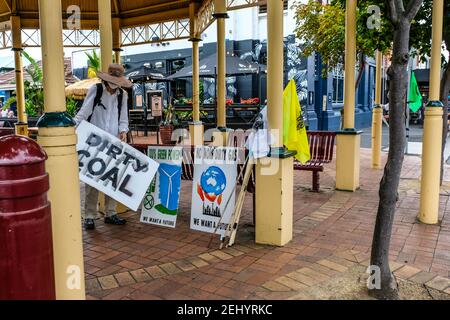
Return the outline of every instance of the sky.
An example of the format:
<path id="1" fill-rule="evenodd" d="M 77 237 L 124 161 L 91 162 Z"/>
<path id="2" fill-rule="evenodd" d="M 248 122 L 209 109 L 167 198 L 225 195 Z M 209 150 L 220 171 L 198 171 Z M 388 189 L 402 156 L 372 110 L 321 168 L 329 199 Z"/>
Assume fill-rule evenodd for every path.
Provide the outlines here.
<path id="1" fill-rule="evenodd" d="M 166 46 L 157 46 L 154 44 L 145 44 L 122 47 L 122 56 L 152 52 L 152 53 L 157 52 L 182 49 L 191 47 L 191 43 L 186 39 L 180 40 L 168 41 Z M 65 57 L 72 57 L 73 68 L 81 68 L 87 66 L 87 59 L 83 52 L 90 52 L 95 49 L 100 55 L 100 48 L 70 48 L 64 47 L 64 53 Z M 0 50 L 0 67 L 14 67 L 14 53 L 9 49 Z M 25 48 L 26 52 L 37 61 L 41 60 L 42 55 L 41 52 L 41 48 Z M 202 42 L 200 46 L 206 43 L 213 42 L 215 41 L 215 36 Z M 25 66 L 27 65 L 26 59 L 22 59 Z"/>
<path id="2" fill-rule="evenodd" d="M 186 40 L 178 40 L 176 41 L 170 41 L 170 45 L 164 47 L 162 46 L 158 47 L 148 44 L 124 47 L 122 54 L 122 56 L 150 52 L 154 52 L 166 50 L 170 50 L 189 47 L 191 43 Z M 80 68 L 87 65 L 87 60 L 83 52 L 89 52 L 96 48 L 64 48 L 65 57 L 72 57 L 74 68 Z M 0 67 L 14 67 L 14 53 L 9 49 L 0 50 Z M 25 48 L 26 52 L 32 56 L 36 60 L 41 60 L 41 48 Z M 26 59 L 22 59 L 25 66 L 27 65 Z"/>
<path id="3" fill-rule="evenodd" d="M 13 52 L 9 49 L 3 49 L 5 50 L 0 50 L 0 67 L 14 67 L 14 56 Z M 41 54 L 41 48 L 27 48 L 26 51 L 29 54 L 36 60 L 41 60 L 42 55 Z M 81 50 L 78 48 L 65 48 L 64 53 L 65 51 L 65 56 L 71 56 L 72 52 Z M 27 63 L 26 59 L 23 59 L 24 66 L 28 64 Z"/>

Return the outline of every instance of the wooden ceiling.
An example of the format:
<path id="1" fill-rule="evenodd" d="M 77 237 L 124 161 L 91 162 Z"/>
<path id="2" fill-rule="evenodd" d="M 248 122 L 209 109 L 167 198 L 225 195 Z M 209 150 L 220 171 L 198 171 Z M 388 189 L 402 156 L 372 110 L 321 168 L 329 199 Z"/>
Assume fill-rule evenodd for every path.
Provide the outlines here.
<path id="1" fill-rule="evenodd" d="M 192 0 L 111 0 L 112 16 L 121 18 L 121 27 L 124 28 L 179 19 L 184 19 L 189 17 L 189 4 Z M 11 14 L 20 15 L 23 28 L 39 28 L 38 0 L 0 0 L 0 23 L 9 21 Z M 63 13 L 63 19 L 68 18 L 67 9 L 70 6 L 75 5 L 81 8 L 81 27 L 84 29 L 94 29 L 98 28 L 98 15 L 97 0 L 54 0 L 62 2 Z M 208 0 L 193 0 L 201 5 Z"/>

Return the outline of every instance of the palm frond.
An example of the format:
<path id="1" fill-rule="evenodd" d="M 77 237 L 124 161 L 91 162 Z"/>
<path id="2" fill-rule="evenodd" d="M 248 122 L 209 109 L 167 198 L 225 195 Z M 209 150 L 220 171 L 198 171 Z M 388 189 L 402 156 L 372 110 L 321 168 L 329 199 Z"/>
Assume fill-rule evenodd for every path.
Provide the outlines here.
<path id="1" fill-rule="evenodd" d="M 12 97 L 11 97 L 6 100 L 2 109 L 4 110 L 9 109 L 10 105 L 16 102 L 16 97 L 14 96 Z"/>
<path id="2" fill-rule="evenodd" d="M 30 75 L 32 79 L 35 84 L 40 83 L 38 84 L 42 83 L 43 75 L 43 74 L 42 70 L 36 60 L 29 55 L 26 51 L 23 51 L 22 54 L 24 57 L 30 64 L 31 65 L 26 68 L 27 73 Z"/>
<path id="3" fill-rule="evenodd" d="M 100 66 L 101 62 L 100 59 L 95 50 L 94 51 L 93 49 L 92 54 L 87 53 L 87 52 L 85 53 L 88 58 L 88 67 L 92 69 L 97 72 L 98 71 L 100 70 Z"/>

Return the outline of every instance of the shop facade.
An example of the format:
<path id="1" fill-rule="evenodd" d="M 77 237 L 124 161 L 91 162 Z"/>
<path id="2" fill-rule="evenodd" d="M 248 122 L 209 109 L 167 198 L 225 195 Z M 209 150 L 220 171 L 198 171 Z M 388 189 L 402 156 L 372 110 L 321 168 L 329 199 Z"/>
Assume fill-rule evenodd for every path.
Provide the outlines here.
<path id="1" fill-rule="evenodd" d="M 284 85 L 291 79 L 295 79 L 305 121 L 311 130 L 337 131 L 341 129 L 341 116 L 344 98 L 344 73 L 342 68 L 338 67 L 324 75 L 321 57 L 318 53 L 308 57 L 301 56 L 301 46 L 294 34 L 295 24 L 294 13 L 290 1 L 286 1 L 284 13 Z M 226 27 L 226 47 L 227 55 L 233 55 L 265 65 L 267 61 L 267 14 L 264 6 L 259 6 L 229 12 Z M 122 62 L 126 68 L 133 68 L 139 65 L 148 66 L 166 75 L 170 75 L 184 67 L 192 64 L 192 55 L 191 44 L 186 40 L 155 43 L 149 48 L 142 48 L 142 53 L 128 54 L 126 48 L 122 55 Z M 357 129 L 369 128 L 372 120 L 372 112 L 375 89 L 375 60 L 370 57 L 365 57 L 364 71 L 360 78 L 356 96 L 355 125 Z M 257 75 L 227 77 L 227 98 L 238 104 L 242 100 L 260 97 L 263 104 L 267 95 L 267 86 L 266 79 L 263 74 L 260 82 Z M 216 35 L 216 24 L 214 23 L 203 33 L 200 45 L 200 59 L 213 55 L 216 51 L 217 46 Z M 172 94 L 174 98 L 192 98 L 192 81 L 189 79 L 176 81 L 172 86 Z M 215 99 L 215 84 L 213 78 L 203 78 L 202 83 L 203 100 Z M 87 68 L 73 70 L 78 77 L 83 78 L 87 76 Z M 156 88 L 149 86 L 149 90 L 166 90 L 164 83 L 158 83 Z M 239 21 L 251 21 L 248 28 L 239 28 Z"/>

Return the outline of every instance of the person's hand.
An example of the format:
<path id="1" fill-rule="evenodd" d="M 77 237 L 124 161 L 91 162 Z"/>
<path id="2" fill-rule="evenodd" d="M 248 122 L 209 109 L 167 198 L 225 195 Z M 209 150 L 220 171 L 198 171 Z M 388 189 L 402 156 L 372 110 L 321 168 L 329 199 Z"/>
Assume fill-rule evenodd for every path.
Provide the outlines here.
<path id="1" fill-rule="evenodd" d="M 119 136 L 120 140 L 123 142 L 127 142 L 127 133 L 125 132 L 121 132 Z"/>

